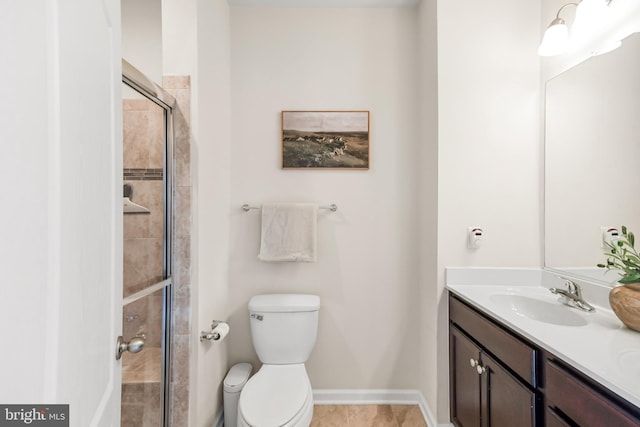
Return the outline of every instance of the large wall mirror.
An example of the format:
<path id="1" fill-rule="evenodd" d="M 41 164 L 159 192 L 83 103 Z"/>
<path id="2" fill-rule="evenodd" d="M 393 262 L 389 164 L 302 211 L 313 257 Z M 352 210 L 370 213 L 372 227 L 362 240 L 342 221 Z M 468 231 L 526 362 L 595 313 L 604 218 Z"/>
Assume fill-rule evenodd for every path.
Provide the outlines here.
<path id="1" fill-rule="evenodd" d="M 604 261 L 601 227 L 620 228 L 623 224 L 640 237 L 640 32 L 626 38 L 620 48 L 604 55 L 593 57 L 550 80 L 546 86 L 545 143 L 545 266 L 557 272 L 611 284 L 618 280 L 618 274 L 597 268 L 596 264 Z"/>

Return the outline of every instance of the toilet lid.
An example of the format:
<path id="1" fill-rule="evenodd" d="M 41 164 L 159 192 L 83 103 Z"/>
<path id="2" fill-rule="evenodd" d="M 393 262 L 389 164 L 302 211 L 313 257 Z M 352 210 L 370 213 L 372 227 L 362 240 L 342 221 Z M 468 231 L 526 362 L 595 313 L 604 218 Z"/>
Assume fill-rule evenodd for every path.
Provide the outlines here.
<path id="1" fill-rule="evenodd" d="M 293 419 L 304 406 L 310 392 L 310 386 L 304 364 L 297 364 L 293 365 L 263 365 L 259 371 L 247 383 L 241 392 L 239 406 L 242 417 L 250 425 L 264 427 L 277 427 L 282 426 Z"/>

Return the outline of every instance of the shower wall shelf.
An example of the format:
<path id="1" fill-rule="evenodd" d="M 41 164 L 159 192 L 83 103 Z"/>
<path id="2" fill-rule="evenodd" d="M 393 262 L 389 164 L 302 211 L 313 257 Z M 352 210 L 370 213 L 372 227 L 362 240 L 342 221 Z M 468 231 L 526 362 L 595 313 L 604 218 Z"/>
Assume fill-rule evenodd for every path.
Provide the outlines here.
<path id="1" fill-rule="evenodd" d="M 145 207 L 135 203 L 131 199 L 133 192 L 133 188 L 131 184 L 124 184 L 123 189 L 123 214 L 149 214 L 150 210 Z"/>
<path id="2" fill-rule="evenodd" d="M 131 201 L 129 197 L 123 197 L 123 214 L 150 214 L 150 210 L 146 208 Z"/>

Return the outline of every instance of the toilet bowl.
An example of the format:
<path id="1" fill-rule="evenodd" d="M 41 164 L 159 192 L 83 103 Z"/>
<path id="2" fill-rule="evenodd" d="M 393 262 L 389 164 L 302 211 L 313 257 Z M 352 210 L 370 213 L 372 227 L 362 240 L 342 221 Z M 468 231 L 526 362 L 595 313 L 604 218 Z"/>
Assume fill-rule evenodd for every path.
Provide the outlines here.
<path id="1" fill-rule="evenodd" d="M 316 342 L 320 299 L 314 295 L 292 294 L 267 294 L 254 296 L 249 303 L 250 322 L 252 341 L 257 354 L 263 365 L 257 373 L 249 379 L 240 394 L 237 418 L 239 427 L 309 427 L 313 414 L 313 396 L 312 389 L 304 364 L 307 360 Z"/>
<path id="2" fill-rule="evenodd" d="M 313 395 L 304 364 L 294 365 L 263 365 L 259 372 L 255 374 L 242 391 L 238 407 L 238 427 L 304 427 L 309 426 L 313 415 Z"/>

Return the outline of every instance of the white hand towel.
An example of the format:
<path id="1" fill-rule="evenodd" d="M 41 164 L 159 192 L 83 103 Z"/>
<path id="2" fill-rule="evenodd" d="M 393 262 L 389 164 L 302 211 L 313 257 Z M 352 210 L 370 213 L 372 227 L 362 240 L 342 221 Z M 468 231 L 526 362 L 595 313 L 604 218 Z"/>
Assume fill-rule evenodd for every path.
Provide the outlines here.
<path id="1" fill-rule="evenodd" d="M 263 261 L 281 261 L 316 262 L 316 239 L 317 217 L 317 205 L 313 204 L 293 203 L 276 203 L 274 204 L 262 204 L 262 227 L 260 252 L 258 258 Z"/>

